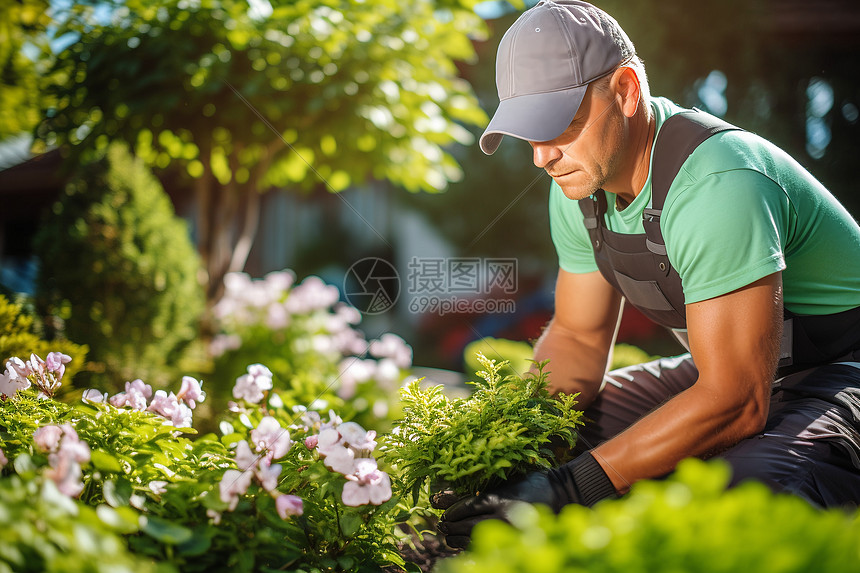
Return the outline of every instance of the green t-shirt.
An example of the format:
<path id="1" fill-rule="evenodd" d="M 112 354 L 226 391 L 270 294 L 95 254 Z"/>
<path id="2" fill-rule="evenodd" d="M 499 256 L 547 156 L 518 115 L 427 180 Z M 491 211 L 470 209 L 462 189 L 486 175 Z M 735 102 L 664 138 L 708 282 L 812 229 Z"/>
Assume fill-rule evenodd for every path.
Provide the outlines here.
<path id="1" fill-rule="evenodd" d="M 860 227 L 842 205 L 807 171 L 783 151 L 753 133 L 729 130 L 709 138 L 686 160 L 669 190 L 660 222 L 670 261 L 680 275 L 687 304 L 726 294 L 777 271 L 783 271 L 784 306 L 797 314 L 830 314 L 860 306 Z M 598 270 L 578 202 L 566 198 L 557 184 L 553 182 L 549 199 L 551 232 L 561 269 L 575 274 Z M 636 199 L 621 212 L 614 209 L 615 196 L 607 193 L 608 212 L 605 218 L 608 228 L 616 233 L 643 234 L 642 215 L 651 198 L 651 174 L 648 179 Z M 665 98 L 652 99 L 658 132 L 665 119 L 683 110 Z"/>

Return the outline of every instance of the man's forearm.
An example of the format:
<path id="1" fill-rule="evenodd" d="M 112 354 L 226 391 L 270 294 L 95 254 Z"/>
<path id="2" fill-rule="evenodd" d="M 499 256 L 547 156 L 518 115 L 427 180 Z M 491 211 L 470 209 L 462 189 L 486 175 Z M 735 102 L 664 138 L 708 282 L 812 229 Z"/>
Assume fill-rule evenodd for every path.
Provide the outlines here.
<path id="1" fill-rule="evenodd" d="M 625 493 L 633 483 L 639 480 L 661 477 L 674 469 L 678 462 L 687 457 L 710 457 L 760 430 L 762 422 L 767 417 L 767 403 L 753 399 L 742 400 L 738 399 L 728 400 L 725 394 L 715 392 L 706 385 L 697 384 L 682 392 L 617 436 L 594 449 L 592 453 L 604 469 L 620 493 Z"/>
<path id="2" fill-rule="evenodd" d="M 568 333 L 551 322 L 535 345 L 534 354 L 535 361 L 550 360 L 547 367 L 550 391 L 556 393 L 560 391 L 570 394 L 579 392 L 578 407 L 582 409 L 591 403 L 598 393 L 606 371 L 611 341 L 578 337 Z"/>

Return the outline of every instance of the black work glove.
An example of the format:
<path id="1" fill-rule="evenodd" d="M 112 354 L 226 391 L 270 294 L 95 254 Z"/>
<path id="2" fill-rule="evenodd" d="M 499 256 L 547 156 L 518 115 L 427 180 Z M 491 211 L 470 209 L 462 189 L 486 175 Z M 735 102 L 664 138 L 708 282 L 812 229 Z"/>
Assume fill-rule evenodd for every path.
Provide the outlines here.
<path id="1" fill-rule="evenodd" d="M 493 490 L 459 500 L 448 508 L 443 515 L 437 529 L 445 535 L 445 541 L 450 547 L 465 548 L 469 543 L 472 530 L 478 522 L 488 519 L 497 519 L 508 521 L 509 511 L 518 503 L 540 503 L 548 506 L 557 514 L 566 504 L 575 503 L 589 507 L 603 499 L 617 497 L 615 488 L 603 469 L 591 454 L 586 452 L 568 463 L 548 471 L 535 472 L 518 481 L 507 483 Z"/>

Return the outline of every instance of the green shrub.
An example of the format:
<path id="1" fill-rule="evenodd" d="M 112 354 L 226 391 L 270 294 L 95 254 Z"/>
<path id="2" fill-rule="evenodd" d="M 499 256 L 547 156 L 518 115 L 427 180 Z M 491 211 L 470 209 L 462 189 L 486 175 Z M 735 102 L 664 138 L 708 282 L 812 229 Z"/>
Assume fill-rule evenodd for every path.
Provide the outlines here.
<path id="1" fill-rule="evenodd" d="M 186 225 L 176 217 L 169 199 L 157 179 L 120 144 L 112 144 L 101 158 L 81 167 L 68 185 L 36 239 L 36 250 L 42 261 L 37 285 L 39 310 L 47 315 L 56 315 L 64 322 L 63 331 L 68 338 L 89 345 L 93 379 L 87 384 L 115 390 L 125 381 L 139 377 L 160 387 L 177 375 L 189 345 L 197 336 L 196 328 L 203 306 L 203 292 L 197 281 L 199 259 L 192 246 Z"/>
<path id="2" fill-rule="evenodd" d="M 417 379 L 402 389 L 403 417 L 388 438 L 387 459 L 403 473 L 406 487 L 418 493 L 428 480 L 449 487 L 457 494 L 473 494 L 512 476 L 540 468 L 547 468 L 558 462 L 553 448 L 560 445 L 569 451 L 576 443 L 576 425 L 581 423 L 581 412 L 574 409 L 575 397 L 560 393 L 558 399 L 549 396 L 546 375 L 541 364 L 536 373 L 502 378 L 500 372 L 508 364 L 492 361 L 479 354 L 478 359 L 485 369 L 477 373 L 481 380 L 472 383 L 477 389 L 470 397 L 449 400 L 439 385 L 422 390 Z"/>
<path id="3" fill-rule="evenodd" d="M 857 571 L 860 558 L 860 522 L 855 515 L 836 510 L 818 510 L 796 496 L 774 494 L 761 483 L 750 482 L 725 492 L 729 476 L 728 466 L 721 462 L 707 463 L 692 459 L 683 461 L 675 475 L 666 481 L 635 483 L 630 494 L 621 499 L 601 502 L 593 510 L 575 505 L 568 506 L 556 517 L 548 509 L 524 505 L 509 525 L 499 521 L 487 521 L 476 526 L 470 551 L 440 564 L 439 573 L 507 572 L 694 573 L 787 573 L 814 572 L 819 573 Z"/>
<path id="4" fill-rule="evenodd" d="M 107 523 L 119 524 L 124 518 L 108 505 L 93 508 L 60 493 L 50 479 L 12 476 L 0 480 L 0 530 L 4 531 L 0 544 L 0 571 L 14 571 L 20 573 L 62 573 L 74 571 L 97 573 L 168 573 L 176 570 L 167 564 L 157 564 L 133 555 L 127 549 L 125 540 L 116 529 Z"/>
<path id="5" fill-rule="evenodd" d="M 4 369 L 7 361 L 13 357 L 21 357 L 26 360 L 30 355 L 34 353 L 43 358 L 50 352 L 59 352 L 71 356 L 72 360 L 66 368 L 64 380 L 66 392 L 71 387 L 71 383 L 75 375 L 81 368 L 85 360 L 88 350 L 86 346 L 82 346 L 63 339 L 56 339 L 50 342 L 43 339 L 37 334 L 33 316 L 26 313 L 21 305 L 11 302 L 5 297 L 0 294 L 0 361 L 0 372 Z"/>

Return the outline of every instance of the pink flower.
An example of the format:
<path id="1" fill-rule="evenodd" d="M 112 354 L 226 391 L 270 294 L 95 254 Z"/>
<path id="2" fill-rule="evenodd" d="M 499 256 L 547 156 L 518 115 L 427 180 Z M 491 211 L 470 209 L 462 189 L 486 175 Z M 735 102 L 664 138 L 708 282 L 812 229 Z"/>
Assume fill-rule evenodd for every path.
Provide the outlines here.
<path id="1" fill-rule="evenodd" d="M 356 506 L 369 504 L 379 505 L 390 499 L 392 494 L 389 475 L 378 469 L 376 461 L 371 458 L 364 458 L 356 460 L 354 474 L 345 476 L 349 480 L 344 486 L 341 499 L 346 506 Z"/>
<path id="2" fill-rule="evenodd" d="M 34 443 L 39 450 L 45 452 L 54 452 L 58 450 L 61 437 L 63 436 L 63 431 L 59 426 L 53 425 L 49 425 L 38 428 L 33 435 Z"/>
<path id="3" fill-rule="evenodd" d="M 118 408 L 128 406 L 137 411 L 143 411 L 147 410 L 148 398 L 152 397 L 152 387 L 139 379 L 125 383 L 125 391 L 116 394 L 109 399 L 110 404 Z"/>
<path id="4" fill-rule="evenodd" d="M 317 447 L 319 440 L 319 436 L 315 434 L 305 437 L 304 443 L 308 450 L 312 450 Z"/>
<path id="5" fill-rule="evenodd" d="M 49 459 L 50 469 L 46 471 L 45 475 L 56 483 L 60 492 L 73 497 L 79 495 L 84 486 L 81 480 L 82 472 L 79 464 L 90 461 L 91 455 L 89 446 L 78 438 L 76 431 L 69 423 L 61 426 L 45 426 L 36 430 L 34 434 L 34 441 L 39 449 L 50 452 Z"/>
<path id="6" fill-rule="evenodd" d="M 193 413 L 191 409 L 183 403 L 179 401 L 172 392 L 168 395 L 164 390 L 157 390 L 148 408 L 147 409 L 169 419 L 171 424 L 178 428 L 191 427 L 193 420 Z"/>
<path id="7" fill-rule="evenodd" d="M 9 461 L 2 450 L 1 448 L 0 451 L 0 469 L 1 469 L 7 465 Z"/>
<path id="8" fill-rule="evenodd" d="M 193 409 L 195 408 L 197 402 L 204 402 L 206 395 L 202 390 L 200 382 L 194 378 L 189 376 L 184 376 L 182 380 L 180 391 L 177 395 L 177 398 L 185 401 L 188 406 Z"/>
<path id="9" fill-rule="evenodd" d="M 51 467 L 45 471 L 45 476 L 55 482 L 60 492 L 70 497 L 76 497 L 83 491 L 84 485 L 81 480 L 82 472 L 80 465 L 73 460 L 70 456 L 51 454 Z"/>
<path id="10" fill-rule="evenodd" d="M 412 358 L 413 353 L 411 347 L 400 337 L 392 333 L 387 333 L 382 335 L 379 339 L 371 342 L 369 347 L 371 355 L 377 358 L 391 358 L 399 368 L 405 369 L 411 366 Z"/>
<path id="11" fill-rule="evenodd" d="M 278 513 L 283 520 L 290 516 L 299 516 L 303 514 L 303 502 L 301 498 L 293 495 L 280 495 L 276 500 L 276 508 Z"/>
<path id="12" fill-rule="evenodd" d="M 251 431 L 251 437 L 256 446 L 256 452 L 267 452 L 267 456 L 269 460 L 282 458 L 289 450 L 291 446 L 291 442 L 289 434 L 287 430 L 282 428 L 278 420 L 270 416 L 265 416 L 261 421 L 256 429 Z"/>
<path id="13" fill-rule="evenodd" d="M 224 502 L 229 504 L 229 511 L 233 511 L 237 506 L 240 496 L 246 493 L 251 481 L 252 475 L 250 472 L 244 472 L 232 469 L 225 471 L 219 484 L 219 489 L 220 499 Z"/>
<path id="14" fill-rule="evenodd" d="M 271 370 L 260 364 L 254 364 L 247 367 L 247 373 L 237 379 L 233 389 L 233 396 L 237 399 L 243 399 L 250 403 L 259 403 L 263 397 L 263 392 L 273 387 L 272 376 Z"/>
<path id="15" fill-rule="evenodd" d="M 65 371 L 65 364 L 69 363 L 72 359 L 69 355 L 64 354 L 60 352 L 50 352 L 47 356 L 45 362 L 48 371 L 56 374 L 58 380 L 61 380 Z"/>

